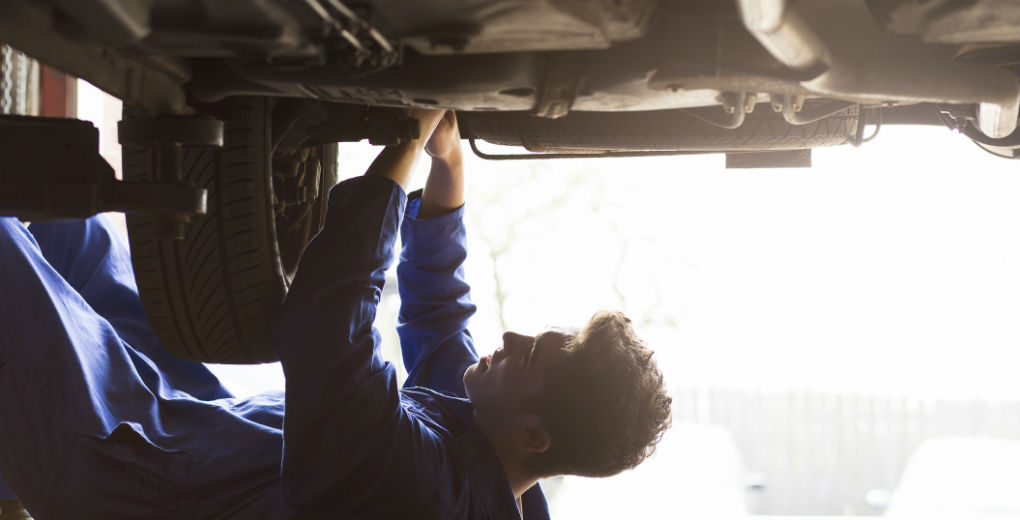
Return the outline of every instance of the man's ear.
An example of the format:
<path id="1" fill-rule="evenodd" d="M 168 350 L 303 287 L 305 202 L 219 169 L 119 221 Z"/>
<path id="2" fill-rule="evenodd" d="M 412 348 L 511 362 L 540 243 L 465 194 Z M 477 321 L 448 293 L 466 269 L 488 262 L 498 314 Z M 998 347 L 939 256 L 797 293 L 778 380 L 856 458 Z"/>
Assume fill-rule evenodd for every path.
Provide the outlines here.
<path id="1" fill-rule="evenodd" d="M 528 415 L 522 423 L 513 429 L 513 437 L 516 444 L 525 452 L 538 453 L 544 452 L 549 449 L 551 442 L 551 437 L 546 429 L 537 416 L 532 415 Z"/>

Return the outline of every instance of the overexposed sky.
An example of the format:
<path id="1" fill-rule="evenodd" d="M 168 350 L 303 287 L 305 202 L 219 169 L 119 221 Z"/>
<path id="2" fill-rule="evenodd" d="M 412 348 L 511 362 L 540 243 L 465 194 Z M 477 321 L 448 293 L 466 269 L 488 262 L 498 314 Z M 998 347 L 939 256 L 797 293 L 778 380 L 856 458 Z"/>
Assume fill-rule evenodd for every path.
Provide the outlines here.
<path id="1" fill-rule="evenodd" d="M 467 148 L 469 253 L 467 272 L 479 310 L 472 329 L 482 354 L 497 348 L 502 331 L 494 295 L 496 273 L 506 294 L 501 314 L 511 329 L 532 334 L 549 325 L 581 325 L 596 309 L 619 308 L 633 317 L 656 352 L 671 382 L 949 397 L 1020 398 L 1020 163 L 989 156 L 963 137 L 940 127 L 884 127 L 876 140 L 856 149 L 848 146 L 814 150 L 812 169 L 725 170 L 723 155 L 627 159 L 492 162 L 476 159 Z M 216 368 L 241 394 L 283 384 L 278 366 Z M 340 155 L 341 177 L 361 174 L 379 149 L 363 143 L 343 143 Z M 99 98 L 84 86 L 78 99 L 81 117 L 100 122 L 112 110 L 99 108 Z M 427 165 L 422 161 L 418 183 L 423 184 Z"/>
<path id="2" fill-rule="evenodd" d="M 580 324 L 598 308 L 620 308 L 640 322 L 652 322 L 643 331 L 674 382 L 953 397 L 1020 397 L 1020 166 L 988 155 L 964 138 L 941 128 L 886 127 L 876 140 L 856 150 L 850 146 L 815 150 L 811 169 L 725 170 L 723 156 L 523 162 L 468 161 L 470 189 L 469 212 L 483 215 L 468 222 L 473 243 L 467 271 L 481 310 L 473 331 L 482 351 L 497 347 L 500 330 L 492 314 L 493 268 L 486 249 L 513 234 L 510 252 L 502 254 L 498 270 L 508 295 L 504 311 L 509 327 L 530 333 L 552 324 Z M 620 242 L 625 238 L 632 243 L 621 261 Z"/>

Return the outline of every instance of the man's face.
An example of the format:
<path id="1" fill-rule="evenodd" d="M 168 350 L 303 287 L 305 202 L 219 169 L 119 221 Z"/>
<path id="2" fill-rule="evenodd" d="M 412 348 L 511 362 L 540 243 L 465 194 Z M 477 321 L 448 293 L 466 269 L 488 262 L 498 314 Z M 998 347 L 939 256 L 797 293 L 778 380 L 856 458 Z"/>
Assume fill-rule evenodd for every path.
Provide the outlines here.
<path id="1" fill-rule="evenodd" d="M 503 335 L 503 346 L 467 369 L 463 377 L 467 396 L 474 406 L 479 420 L 490 425 L 506 425 L 522 414 L 522 400 L 541 391 L 546 368 L 551 362 L 564 354 L 563 348 L 571 336 L 563 332 L 547 331 L 535 337 L 508 332 Z"/>

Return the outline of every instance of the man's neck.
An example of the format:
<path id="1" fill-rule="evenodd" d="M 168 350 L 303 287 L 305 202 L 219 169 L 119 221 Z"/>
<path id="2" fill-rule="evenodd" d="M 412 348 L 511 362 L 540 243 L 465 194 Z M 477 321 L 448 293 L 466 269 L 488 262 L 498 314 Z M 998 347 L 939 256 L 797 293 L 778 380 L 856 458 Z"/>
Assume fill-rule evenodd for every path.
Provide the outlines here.
<path id="1" fill-rule="evenodd" d="M 525 471 L 519 454 L 507 439 L 495 432 L 491 432 L 476 421 L 476 425 L 485 436 L 494 450 L 512 489 L 515 498 L 519 501 L 522 494 L 532 487 L 538 482 L 538 478 Z"/>
<path id="2" fill-rule="evenodd" d="M 518 471 L 508 470 L 509 466 L 507 461 L 500 457 L 505 472 L 509 481 L 515 497 L 519 500 L 523 494 L 525 492 L 536 484 L 539 478 L 525 476 Z"/>

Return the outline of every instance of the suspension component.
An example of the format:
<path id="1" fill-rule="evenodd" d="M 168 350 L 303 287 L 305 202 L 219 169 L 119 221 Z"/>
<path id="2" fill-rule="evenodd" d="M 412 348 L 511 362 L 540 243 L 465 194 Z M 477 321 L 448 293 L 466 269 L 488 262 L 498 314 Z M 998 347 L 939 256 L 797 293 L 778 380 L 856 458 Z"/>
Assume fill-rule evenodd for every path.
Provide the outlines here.
<path id="1" fill-rule="evenodd" d="M 157 179 L 147 182 L 124 182 L 117 180 L 113 169 L 99 154 L 99 132 L 91 123 L 74 119 L 30 117 L 5 115 L 0 117 L 0 156 L 5 157 L 0 173 L 0 182 L 4 187 L 0 192 L 0 215 L 17 217 L 23 220 L 40 220 L 56 218 L 85 218 L 100 212 L 115 211 L 161 215 L 171 220 L 186 221 L 191 215 L 205 213 L 205 191 L 177 182 Z"/>
<path id="2" fill-rule="evenodd" d="M 223 143 L 223 121 L 209 117 L 167 115 L 158 117 L 145 117 L 125 119 L 118 123 L 118 138 L 121 145 L 128 146 L 140 146 L 156 148 L 158 158 L 152 181 L 158 185 L 183 191 L 187 190 L 201 195 L 203 208 L 201 212 L 154 212 L 152 222 L 153 226 L 152 231 L 154 237 L 168 239 L 183 239 L 187 231 L 193 213 L 204 213 L 205 190 L 193 186 L 182 181 L 181 166 L 184 147 L 221 147 Z"/>

